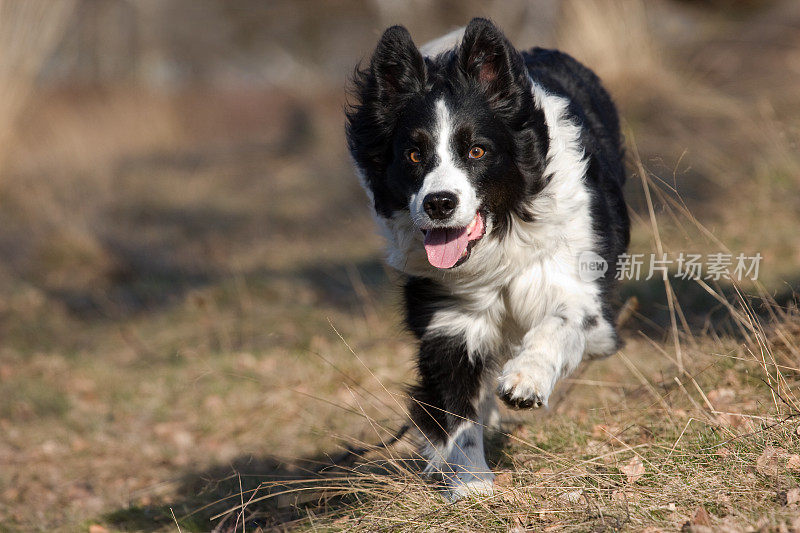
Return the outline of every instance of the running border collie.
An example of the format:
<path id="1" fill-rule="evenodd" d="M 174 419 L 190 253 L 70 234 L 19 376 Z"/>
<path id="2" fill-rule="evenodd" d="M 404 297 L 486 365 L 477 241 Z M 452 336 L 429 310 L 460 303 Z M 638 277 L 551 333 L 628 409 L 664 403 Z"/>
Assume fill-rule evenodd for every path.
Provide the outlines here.
<path id="1" fill-rule="evenodd" d="M 620 347 L 610 302 L 617 259 L 629 243 L 629 220 L 622 190 L 626 178 L 618 117 L 614 104 L 596 76 L 566 53 L 538 48 L 519 52 L 489 20 L 475 18 L 465 27 L 417 49 L 405 27 L 390 26 L 381 38 L 368 66 L 355 71 L 346 121 L 348 148 L 388 246 L 388 264 L 407 275 L 404 293 L 407 325 L 419 340 L 418 383 L 410 389 L 410 416 L 421 434 L 428 472 L 443 476 L 451 498 L 492 493 L 493 476 L 484 458 L 483 427 L 498 425 L 495 393 L 510 407 L 523 410 L 545 406 L 557 380 L 574 370 L 583 358 L 609 356 Z M 613 267 L 586 273 L 579 264 L 587 255 Z"/>

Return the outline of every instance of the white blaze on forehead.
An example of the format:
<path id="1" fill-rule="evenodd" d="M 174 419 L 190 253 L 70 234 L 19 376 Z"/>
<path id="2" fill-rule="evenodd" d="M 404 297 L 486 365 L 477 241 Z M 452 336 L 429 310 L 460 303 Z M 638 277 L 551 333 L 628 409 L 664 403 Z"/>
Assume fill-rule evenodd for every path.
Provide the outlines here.
<path id="1" fill-rule="evenodd" d="M 448 108 L 443 100 L 438 100 L 435 105 L 435 150 L 437 158 L 437 166 L 426 175 L 420 188 L 417 192 L 411 195 L 409 207 L 414 220 L 421 228 L 442 227 L 466 227 L 473 219 L 479 207 L 479 203 L 476 191 L 465 170 L 457 166 L 455 162 L 457 155 L 453 153 L 452 140 L 454 126 Z M 451 218 L 445 221 L 433 221 L 425 212 L 423 207 L 424 199 L 429 193 L 449 192 L 455 194 L 458 199 L 458 205 L 455 212 Z"/>
<path id="2" fill-rule="evenodd" d="M 443 100 L 436 101 L 436 152 L 440 161 L 440 165 L 453 165 L 450 143 L 453 132 L 453 126 L 449 112 Z"/>

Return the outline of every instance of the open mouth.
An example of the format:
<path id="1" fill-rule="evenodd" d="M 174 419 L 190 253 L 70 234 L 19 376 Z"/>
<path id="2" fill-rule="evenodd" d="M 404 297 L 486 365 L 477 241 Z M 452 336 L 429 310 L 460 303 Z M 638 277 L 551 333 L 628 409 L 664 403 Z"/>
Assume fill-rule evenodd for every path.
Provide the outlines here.
<path id="1" fill-rule="evenodd" d="M 484 216 L 478 211 L 470 224 L 465 227 L 457 228 L 433 228 L 421 231 L 425 234 L 424 244 L 429 262 L 432 266 L 442 269 L 448 269 L 460 265 L 469 257 L 472 247 L 484 236 L 485 230 Z"/>

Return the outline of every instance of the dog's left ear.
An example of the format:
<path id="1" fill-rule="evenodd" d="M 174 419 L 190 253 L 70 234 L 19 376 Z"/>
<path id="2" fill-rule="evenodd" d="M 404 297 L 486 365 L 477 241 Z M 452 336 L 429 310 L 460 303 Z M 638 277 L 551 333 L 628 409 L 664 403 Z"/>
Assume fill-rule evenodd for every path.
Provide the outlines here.
<path id="1" fill-rule="evenodd" d="M 523 59 L 518 51 L 514 48 L 503 34 L 491 21 L 475 17 L 466 27 L 459 53 L 459 63 L 462 70 L 467 76 L 477 80 L 488 97 L 490 102 L 499 104 L 503 100 L 514 96 L 521 89 L 528 86 Z"/>

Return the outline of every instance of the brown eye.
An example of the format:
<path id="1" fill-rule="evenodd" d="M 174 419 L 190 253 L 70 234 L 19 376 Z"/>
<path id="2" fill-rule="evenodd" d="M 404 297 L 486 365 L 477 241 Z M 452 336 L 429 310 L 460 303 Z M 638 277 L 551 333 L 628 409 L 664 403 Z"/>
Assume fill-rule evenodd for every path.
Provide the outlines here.
<path id="1" fill-rule="evenodd" d="M 421 159 L 421 155 L 419 151 L 417 150 L 411 150 L 408 154 L 408 158 L 411 162 L 416 163 L 420 163 Z"/>
<path id="2" fill-rule="evenodd" d="M 469 151 L 468 155 L 470 159 L 478 159 L 482 158 L 485 154 L 485 150 L 482 148 L 478 146 L 473 146 Z"/>

